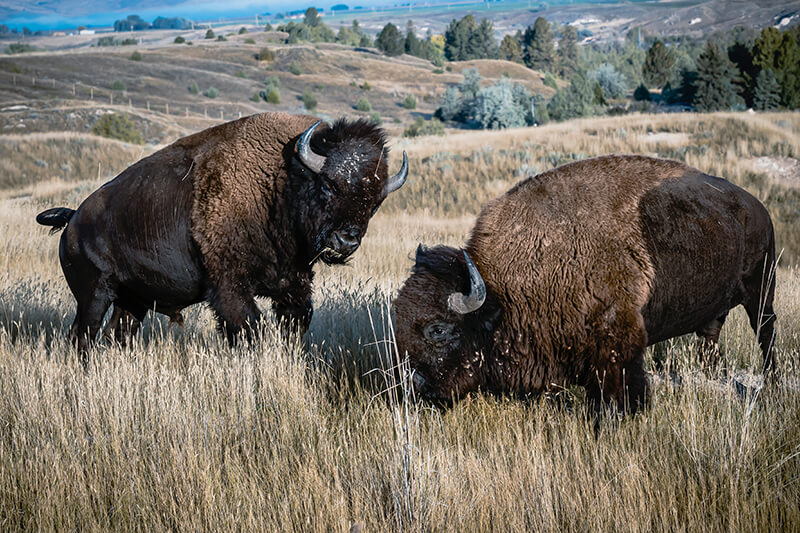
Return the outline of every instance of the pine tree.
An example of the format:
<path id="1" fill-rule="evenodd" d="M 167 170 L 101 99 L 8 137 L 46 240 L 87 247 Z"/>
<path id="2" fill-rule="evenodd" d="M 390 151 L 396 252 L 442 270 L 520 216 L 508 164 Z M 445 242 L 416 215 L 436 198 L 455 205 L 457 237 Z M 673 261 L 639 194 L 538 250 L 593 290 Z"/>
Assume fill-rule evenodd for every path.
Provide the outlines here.
<path id="1" fill-rule="evenodd" d="M 523 58 L 522 49 L 518 40 L 511 35 L 509 34 L 504 36 L 499 49 L 499 58 L 518 63 L 523 63 Z"/>
<path id="2" fill-rule="evenodd" d="M 477 26 L 474 16 L 470 14 L 457 21 L 453 19 L 445 32 L 445 55 L 448 61 L 460 61 L 469 59 L 469 44 L 470 38 L 475 31 Z"/>
<path id="3" fill-rule="evenodd" d="M 777 109 L 780 105 L 780 88 L 777 77 L 772 69 L 762 69 L 756 78 L 756 81 L 753 98 L 753 108 L 759 110 L 766 110 Z"/>
<path id="4" fill-rule="evenodd" d="M 643 78 L 646 84 L 650 87 L 663 87 L 672 76 L 672 72 L 676 59 L 674 55 L 666 47 L 660 40 L 656 40 L 648 50 L 645 59 L 642 69 Z"/>
<path id="5" fill-rule="evenodd" d="M 414 26 L 412 21 L 409 20 L 407 24 L 405 43 L 405 51 L 407 54 L 419 57 L 424 57 L 423 43 L 416 35 Z"/>
<path id="6" fill-rule="evenodd" d="M 494 38 L 494 30 L 491 22 L 486 19 L 482 19 L 470 36 L 467 43 L 467 55 L 466 59 L 492 59 L 497 58 L 498 52 L 497 44 Z"/>
<path id="7" fill-rule="evenodd" d="M 310 27 L 315 27 L 323 23 L 315 7 L 309 7 L 305 12 L 304 19 L 303 23 Z"/>
<path id="8" fill-rule="evenodd" d="M 375 43 L 376 47 L 387 55 L 392 56 L 401 55 L 405 49 L 405 41 L 396 27 L 391 23 L 387 23 L 378 35 L 377 35 Z"/>
<path id="9" fill-rule="evenodd" d="M 697 60 L 697 69 L 696 92 L 694 98 L 694 106 L 701 111 L 707 111 L 728 110 L 736 104 L 736 92 L 732 82 L 735 68 L 730 62 L 726 54 L 722 53 L 719 47 L 711 41 L 707 41 L 705 48 Z"/>
<path id="10" fill-rule="evenodd" d="M 559 42 L 557 53 L 559 74 L 563 77 L 568 78 L 578 69 L 578 62 L 577 31 L 573 26 L 565 25 L 562 30 L 562 36 Z"/>
<path id="11" fill-rule="evenodd" d="M 545 18 L 538 17 L 533 26 L 526 29 L 523 37 L 524 47 L 524 61 L 527 66 L 532 69 L 546 71 L 552 71 L 555 63 L 554 42 L 553 44 L 554 37 L 549 24 Z"/>

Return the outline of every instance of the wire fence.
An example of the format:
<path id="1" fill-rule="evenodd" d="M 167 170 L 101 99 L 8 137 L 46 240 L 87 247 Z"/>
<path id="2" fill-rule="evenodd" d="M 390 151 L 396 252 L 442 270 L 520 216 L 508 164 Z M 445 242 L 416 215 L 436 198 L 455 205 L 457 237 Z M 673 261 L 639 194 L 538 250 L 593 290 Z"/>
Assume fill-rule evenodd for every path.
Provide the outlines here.
<path id="1" fill-rule="evenodd" d="M 152 99 L 132 94 L 127 91 L 94 86 L 80 81 L 68 81 L 0 70 L 0 85 L 20 92 L 22 97 L 24 90 L 37 90 L 50 92 L 50 96 L 92 102 L 99 106 L 104 105 L 127 107 L 132 110 L 145 110 L 152 113 L 158 113 L 170 116 L 182 116 L 188 118 L 204 118 L 223 121 L 236 119 L 257 111 L 252 107 L 228 101 L 215 101 L 207 103 L 187 102 L 171 103 L 163 98 L 153 97 Z"/>

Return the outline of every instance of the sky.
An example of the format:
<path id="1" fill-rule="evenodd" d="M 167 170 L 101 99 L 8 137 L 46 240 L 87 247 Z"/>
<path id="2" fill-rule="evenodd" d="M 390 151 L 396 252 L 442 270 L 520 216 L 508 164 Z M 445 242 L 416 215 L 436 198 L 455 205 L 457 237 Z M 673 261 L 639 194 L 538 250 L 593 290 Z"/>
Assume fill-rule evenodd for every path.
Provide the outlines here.
<path id="1" fill-rule="evenodd" d="M 248 0 L 231 0 L 224 2 L 186 2 L 182 4 L 148 9 L 138 9 L 134 7 L 128 7 L 121 10 L 106 10 L 108 4 L 99 3 L 95 11 L 84 2 L 79 3 L 81 10 L 88 13 L 75 16 L 56 14 L 40 15 L 29 13 L 8 17 L 0 22 L 18 30 L 25 26 L 33 31 L 40 30 L 72 29 L 80 25 L 89 27 L 113 25 L 114 21 L 132 14 L 140 15 L 145 21 L 152 22 L 157 16 L 172 17 L 182 17 L 194 20 L 211 20 L 223 18 L 237 18 L 302 9 L 312 6 L 328 9 L 332 5 L 343 3 L 351 7 L 382 5 L 394 3 L 383 0 L 358 0 L 354 3 L 348 0 L 336 1 L 327 1 L 306 5 L 288 0 L 267 3 Z"/>

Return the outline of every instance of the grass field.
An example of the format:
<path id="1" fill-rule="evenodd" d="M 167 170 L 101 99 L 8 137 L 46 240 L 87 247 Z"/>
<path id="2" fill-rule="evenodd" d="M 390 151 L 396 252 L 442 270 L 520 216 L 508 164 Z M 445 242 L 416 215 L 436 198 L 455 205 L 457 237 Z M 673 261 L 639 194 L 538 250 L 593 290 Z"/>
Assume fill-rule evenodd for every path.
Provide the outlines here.
<path id="1" fill-rule="evenodd" d="M 356 523 L 366 531 L 784 531 L 800 529 L 800 224 L 800 177 L 760 171 L 759 158 L 800 158 L 800 114 L 647 115 L 587 120 L 521 130 L 462 133 L 434 139 L 394 140 L 393 165 L 401 148 L 408 151 L 411 167 L 409 182 L 381 208 L 353 261 L 346 267 L 318 267 L 314 318 L 307 338 L 283 345 L 270 322 L 264 325 L 261 339 L 250 346 L 229 348 L 215 330 L 211 312 L 202 305 L 187 310 L 185 329 L 169 329 L 168 320 L 148 318 L 142 333 L 129 347 L 101 345 L 92 350 L 90 368 L 85 373 L 65 337 L 75 309 L 58 264 L 57 239 L 32 220 L 38 210 L 55 205 L 76 206 L 91 190 L 139 156 L 122 151 L 115 165 L 89 177 L 53 175 L 53 166 L 24 166 L 30 179 L 17 183 L 4 170 L 0 178 L 0 516 L 0 530 L 191 530 L 347 531 Z M 720 338 L 724 365 L 740 379 L 754 385 L 743 399 L 723 378 L 722 368 L 700 373 L 694 337 L 676 339 L 648 350 L 647 368 L 653 373 L 653 406 L 634 418 L 602 421 L 597 432 L 584 415 L 583 390 L 573 387 L 550 397 L 519 400 L 475 395 L 446 411 L 413 401 L 385 370 L 395 364 L 388 301 L 407 276 L 417 242 L 462 244 L 481 205 L 525 176 L 568 161 L 609 152 L 645 153 L 677 158 L 746 187 L 771 209 L 783 255 L 776 294 L 778 386 L 758 388 L 761 358 L 742 309 L 733 311 Z M 110 164 L 106 144 L 89 142 L 81 157 Z M 68 137 L 56 159 L 77 168 Z M 7 170 L 31 155 L 22 146 L 5 164 Z"/>

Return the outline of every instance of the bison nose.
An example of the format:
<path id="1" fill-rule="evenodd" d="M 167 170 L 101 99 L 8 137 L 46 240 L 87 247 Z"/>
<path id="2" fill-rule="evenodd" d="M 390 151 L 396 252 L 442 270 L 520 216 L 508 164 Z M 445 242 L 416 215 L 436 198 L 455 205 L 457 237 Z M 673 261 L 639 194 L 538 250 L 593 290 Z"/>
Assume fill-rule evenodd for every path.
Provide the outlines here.
<path id="1" fill-rule="evenodd" d="M 333 232 L 333 248 L 338 252 L 344 255 L 348 255 L 354 252 L 360 246 L 360 240 L 357 233 L 353 230 L 338 230 Z"/>

